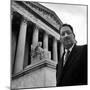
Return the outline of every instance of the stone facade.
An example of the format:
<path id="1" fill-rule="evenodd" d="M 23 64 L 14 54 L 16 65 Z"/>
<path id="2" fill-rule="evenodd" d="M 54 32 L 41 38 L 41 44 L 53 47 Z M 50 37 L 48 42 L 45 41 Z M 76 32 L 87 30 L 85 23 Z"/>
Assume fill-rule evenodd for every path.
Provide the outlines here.
<path id="1" fill-rule="evenodd" d="M 37 61 L 37 63 L 33 63 L 32 65 L 27 66 L 24 70 L 13 76 L 13 80 L 11 86 L 13 88 L 31 88 L 34 87 L 32 88 L 41 87 L 55 86 L 56 84 L 56 77 L 55 76 L 56 72 L 55 67 L 56 69 L 56 63 L 55 63 L 51 61 L 45 60 L 44 59 L 41 61 Z"/>
<path id="2" fill-rule="evenodd" d="M 43 87 L 56 86 L 56 65 L 59 59 L 60 51 L 59 44 L 58 40 L 60 39 L 59 30 L 59 29 L 62 24 L 61 20 L 59 19 L 55 13 L 47 8 L 36 2 L 15 1 L 13 1 L 11 5 L 11 14 L 12 34 L 12 52 L 11 60 L 12 66 L 11 64 L 12 72 L 12 76 L 11 85 L 12 89 L 21 88 L 26 88 L 39 87 Z"/>

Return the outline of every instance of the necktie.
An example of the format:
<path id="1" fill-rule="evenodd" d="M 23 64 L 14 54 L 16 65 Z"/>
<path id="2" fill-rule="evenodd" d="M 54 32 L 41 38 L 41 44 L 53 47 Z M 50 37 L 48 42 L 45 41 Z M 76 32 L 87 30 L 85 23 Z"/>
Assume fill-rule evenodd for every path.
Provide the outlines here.
<path id="1" fill-rule="evenodd" d="M 70 53 L 70 51 L 68 49 L 67 51 L 64 55 L 64 57 L 63 66 L 64 66 L 67 60 Z"/>

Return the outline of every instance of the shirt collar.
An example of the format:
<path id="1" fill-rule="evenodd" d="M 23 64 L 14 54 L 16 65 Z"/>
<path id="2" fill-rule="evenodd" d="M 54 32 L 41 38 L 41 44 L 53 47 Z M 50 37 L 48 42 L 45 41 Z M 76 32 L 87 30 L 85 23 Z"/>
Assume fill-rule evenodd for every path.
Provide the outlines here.
<path id="1" fill-rule="evenodd" d="M 71 52 L 74 46 L 74 43 L 71 48 L 69 50 Z M 66 49 L 65 48 L 65 52 L 66 54 L 68 50 Z"/>

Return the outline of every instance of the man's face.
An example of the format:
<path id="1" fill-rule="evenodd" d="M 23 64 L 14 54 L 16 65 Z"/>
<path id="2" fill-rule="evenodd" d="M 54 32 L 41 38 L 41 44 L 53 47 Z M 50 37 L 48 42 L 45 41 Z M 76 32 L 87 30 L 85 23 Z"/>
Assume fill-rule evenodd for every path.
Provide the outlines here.
<path id="1" fill-rule="evenodd" d="M 60 35 L 61 35 L 61 39 L 60 39 L 66 49 L 69 49 L 75 42 L 75 38 L 73 33 L 70 28 L 71 27 L 65 26 L 61 28 Z"/>

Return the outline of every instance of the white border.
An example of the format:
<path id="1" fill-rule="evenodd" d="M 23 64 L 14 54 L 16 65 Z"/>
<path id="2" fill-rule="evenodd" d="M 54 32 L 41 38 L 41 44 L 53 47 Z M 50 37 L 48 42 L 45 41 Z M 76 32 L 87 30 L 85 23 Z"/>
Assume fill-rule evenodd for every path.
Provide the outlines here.
<path id="1" fill-rule="evenodd" d="M 0 5 L 0 89 L 3 90 L 8 90 L 10 86 L 10 0 L 1 0 Z M 89 9 L 90 2 L 89 2 L 90 0 L 57 0 L 59 1 L 53 0 L 37 0 L 36 1 L 47 2 L 62 3 L 78 4 L 84 4 L 88 5 L 88 15 L 89 17 L 90 15 L 90 9 L 89 11 L 90 7 Z M 67 87 L 55 88 L 57 87 L 53 88 L 40 88 L 43 89 L 52 90 L 56 89 L 57 90 L 61 89 L 62 90 L 67 89 L 72 90 L 72 89 L 76 90 L 76 89 L 80 90 L 81 88 L 81 90 L 85 89 L 89 90 L 89 88 L 90 90 L 89 85 L 87 86 L 75 86 Z M 89 34 L 90 30 L 90 26 L 89 24 L 88 30 L 88 34 Z M 88 23 L 89 23 L 89 19 L 90 20 L 88 16 Z M 88 46 L 89 46 L 89 42 L 90 43 L 88 39 Z M 35 0 L 29 0 L 31 1 L 35 1 Z M 90 62 L 88 58 L 88 63 Z M 88 38 L 89 38 L 90 35 L 88 35 Z M 89 66 L 90 66 L 89 63 L 88 66 Z M 90 74 L 88 75 L 89 77 L 90 75 Z M 90 67 L 87 68 L 89 69 Z M 34 89 L 29 89 L 32 90 Z M 89 51 L 89 47 L 88 48 Z M 89 71 L 88 73 L 90 73 Z"/>

